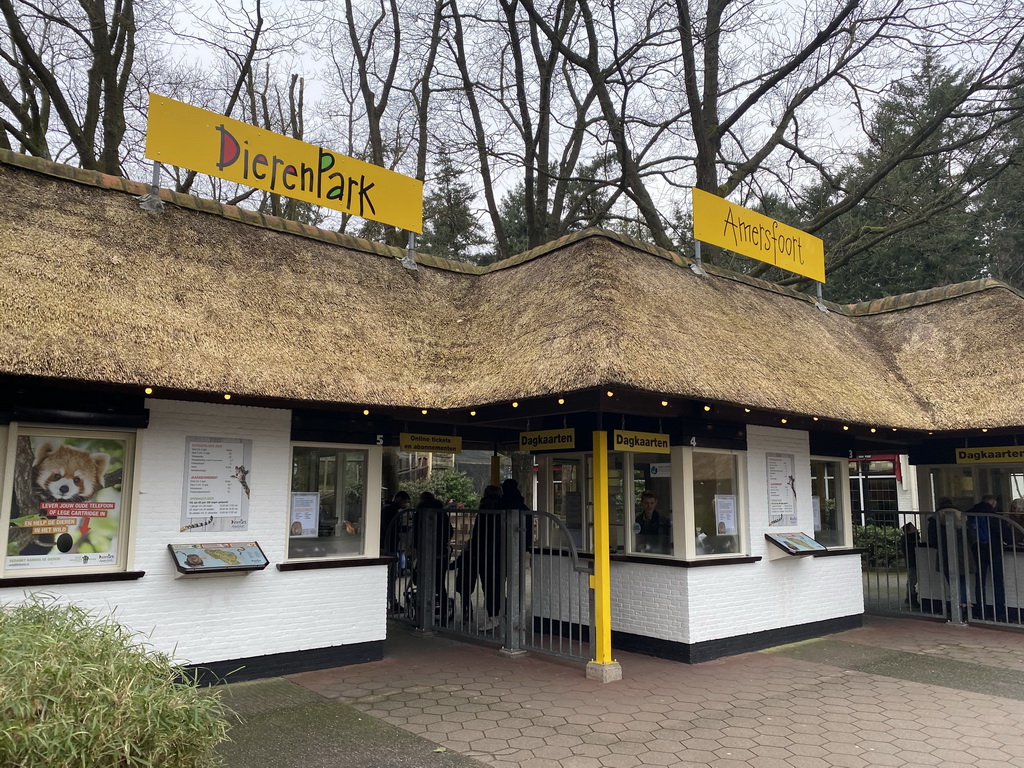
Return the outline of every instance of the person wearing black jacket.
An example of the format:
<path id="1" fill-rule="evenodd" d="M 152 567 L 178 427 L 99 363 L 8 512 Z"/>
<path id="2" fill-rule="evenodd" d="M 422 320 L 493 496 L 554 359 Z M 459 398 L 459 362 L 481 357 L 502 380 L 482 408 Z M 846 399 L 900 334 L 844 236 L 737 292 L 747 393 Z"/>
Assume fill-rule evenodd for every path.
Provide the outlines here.
<path id="1" fill-rule="evenodd" d="M 1006 606 L 1003 564 L 1003 553 L 1004 543 L 1008 540 L 1002 519 L 996 514 L 998 501 L 996 496 L 990 494 L 983 496 L 982 501 L 967 511 L 968 524 L 974 533 L 972 549 L 977 568 L 977 573 L 974 584 L 975 605 L 974 603 L 975 618 L 994 618 L 998 621 L 1006 621 Z M 985 603 L 990 573 L 995 610 L 989 610 Z"/>
<path id="2" fill-rule="evenodd" d="M 433 557 L 434 567 L 434 612 L 440 610 L 443 617 L 448 615 L 449 605 L 447 582 L 447 573 L 449 569 L 450 552 L 449 547 L 454 530 L 442 502 L 429 492 L 422 492 L 416 511 L 417 519 L 422 515 L 433 515 L 436 521 L 433 541 L 419 542 L 421 526 L 425 521 L 416 520 L 414 538 L 416 545 L 418 563 L 429 562 Z M 424 546 L 433 548 L 432 554 L 425 557 Z"/>
<path id="3" fill-rule="evenodd" d="M 904 555 L 907 568 L 907 597 L 904 604 L 911 606 L 913 610 L 920 610 L 920 604 L 917 591 L 918 585 L 917 551 L 920 540 L 919 532 L 913 522 L 908 522 L 902 527 L 903 533 L 900 543 L 900 548 Z"/>

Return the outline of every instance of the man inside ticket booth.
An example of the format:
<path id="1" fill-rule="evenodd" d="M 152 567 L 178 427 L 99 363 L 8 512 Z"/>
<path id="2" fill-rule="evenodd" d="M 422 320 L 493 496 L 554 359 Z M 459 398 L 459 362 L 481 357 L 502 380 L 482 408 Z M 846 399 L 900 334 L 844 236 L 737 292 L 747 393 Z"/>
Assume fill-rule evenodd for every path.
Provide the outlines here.
<path id="1" fill-rule="evenodd" d="M 652 491 L 645 491 L 641 494 L 640 503 L 640 510 L 635 518 L 634 527 L 636 538 L 636 552 L 644 553 L 670 554 L 672 550 L 671 545 L 671 533 L 669 517 L 658 510 L 658 498 Z"/>

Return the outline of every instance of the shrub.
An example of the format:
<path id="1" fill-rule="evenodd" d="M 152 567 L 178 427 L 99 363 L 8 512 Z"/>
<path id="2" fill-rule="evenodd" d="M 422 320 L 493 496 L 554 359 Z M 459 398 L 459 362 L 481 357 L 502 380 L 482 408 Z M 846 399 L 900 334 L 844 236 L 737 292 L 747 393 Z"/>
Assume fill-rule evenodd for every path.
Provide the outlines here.
<path id="1" fill-rule="evenodd" d="M 428 491 L 432 493 L 444 504 L 450 499 L 466 504 L 470 508 L 475 508 L 479 500 L 479 496 L 475 491 L 472 480 L 466 473 L 455 469 L 446 469 L 434 473 L 427 479 L 408 482 L 401 484 L 400 488 L 410 494 L 412 507 L 417 505 L 421 492 Z"/>
<path id="2" fill-rule="evenodd" d="M 202 768 L 221 764 L 212 747 L 227 738 L 226 711 L 216 692 L 199 689 L 194 679 L 184 679 L 167 655 L 148 651 L 130 632 L 109 618 L 97 619 L 79 607 L 57 605 L 52 599 L 35 597 L 23 604 L 0 606 L 0 753 L 3 764 L 28 768 L 134 768 L 138 766 L 172 766 L 176 768 Z"/>
<path id="3" fill-rule="evenodd" d="M 869 525 L 865 526 L 853 525 L 854 546 L 867 549 L 863 556 L 868 567 L 898 567 L 905 559 L 900 546 L 902 531 L 897 527 Z"/>

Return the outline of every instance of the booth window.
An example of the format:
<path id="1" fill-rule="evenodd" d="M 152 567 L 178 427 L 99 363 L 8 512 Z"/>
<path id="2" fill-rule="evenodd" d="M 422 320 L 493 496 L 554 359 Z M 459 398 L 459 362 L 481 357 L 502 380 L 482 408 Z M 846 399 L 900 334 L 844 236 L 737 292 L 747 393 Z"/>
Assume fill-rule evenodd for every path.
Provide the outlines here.
<path id="1" fill-rule="evenodd" d="M 847 545 L 847 531 L 849 516 L 847 510 L 845 489 L 850 487 L 843 471 L 847 462 L 843 460 L 811 458 L 811 473 L 814 540 L 827 547 L 841 547 Z"/>
<path id="2" fill-rule="evenodd" d="M 700 556 L 739 554 L 743 552 L 740 527 L 740 512 L 741 506 L 738 458 L 733 452 L 692 450 L 692 507 L 695 542 L 695 555 Z"/>
<path id="3" fill-rule="evenodd" d="M 293 445 L 290 513 L 288 523 L 288 559 L 353 557 L 366 555 L 368 449 L 318 445 Z"/>
<path id="4" fill-rule="evenodd" d="M 3 512 L 0 518 L 6 545 L 2 573 L 4 577 L 65 575 L 125 571 L 127 560 L 135 439 L 135 434 L 109 431 L 26 427 L 10 424 L 8 438 Z"/>
<path id="5" fill-rule="evenodd" d="M 850 484 L 854 515 L 860 525 L 881 525 L 898 526 L 899 497 L 898 486 L 900 481 L 898 457 L 888 456 L 880 459 L 863 458 L 849 462 Z"/>
<path id="6" fill-rule="evenodd" d="M 667 555 L 672 556 L 674 552 L 673 532 L 671 466 L 670 456 L 666 454 L 632 453 L 631 458 L 633 482 L 631 489 L 633 493 L 631 509 L 633 510 L 631 544 L 630 551 L 639 554 Z"/>

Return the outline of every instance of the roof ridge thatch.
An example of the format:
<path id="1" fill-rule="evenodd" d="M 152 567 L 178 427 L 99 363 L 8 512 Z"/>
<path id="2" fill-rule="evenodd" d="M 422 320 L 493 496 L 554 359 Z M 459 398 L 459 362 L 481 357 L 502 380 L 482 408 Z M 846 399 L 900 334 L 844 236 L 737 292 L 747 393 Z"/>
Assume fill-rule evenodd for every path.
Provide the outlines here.
<path id="1" fill-rule="evenodd" d="M 922 306 L 965 296 L 987 290 L 1000 288 L 1008 290 L 1024 299 L 1024 293 L 1010 285 L 992 277 L 931 288 L 862 302 L 844 305 L 844 309 L 852 316 L 863 316 L 874 315 Z"/>
<path id="2" fill-rule="evenodd" d="M 210 214 L 248 225 L 308 238 L 388 258 L 403 259 L 409 253 L 405 249 L 267 214 L 164 188 L 159 188 L 160 199 L 175 206 Z M 678 266 L 693 269 L 695 260 L 676 251 L 663 248 L 622 233 L 599 227 L 589 227 L 562 236 L 542 245 L 485 266 L 480 266 L 419 252 L 412 253 L 417 264 L 462 274 L 481 275 L 515 267 L 589 238 L 603 238 L 672 262 Z M 857 303 L 844 304 L 823 300 L 822 305 L 830 311 L 849 316 L 866 316 L 926 305 L 994 288 L 1004 288 L 1024 297 L 1022 293 L 1011 286 L 993 278 L 976 280 Z M 140 196 L 152 193 L 151 184 L 60 163 L 0 148 L 0 163 L 94 187 Z M 709 264 L 701 264 L 702 269 L 709 274 L 788 297 L 815 304 L 815 297 L 787 286 Z"/>
<path id="3" fill-rule="evenodd" d="M 308 238 L 388 258 L 403 259 L 409 253 L 404 249 L 240 207 L 160 187 L 160 199 L 175 206 L 210 214 L 248 225 Z M 417 264 L 463 274 L 481 275 L 515 267 L 588 238 L 603 238 L 672 262 L 681 267 L 694 268 L 695 260 L 676 251 L 663 248 L 622 233 L 599 227 L 589 227 L 562 236 L 542 245 L 485 266 L 480 266 L 419 252 L 412 253 Z M 822 305 L 830 311 L 849 316 L 866 316 L 926 305 L 994 288 L 1004 288 L 1024 298 L 1024 293 L 998 279 L 984 278 L 864 302 L 844 304 L 823 300 Z M 0 148 L 0 164 L 6 164 L 85 185 L 140 196 L 153 192 L 150 184 L 56 162 Z M 815 304 L 815 297 L 787 286 L 709 264 L 701 264 L 702 269 L 709 274 L 788 297 Z"/>

